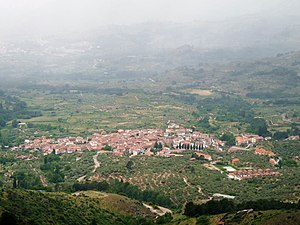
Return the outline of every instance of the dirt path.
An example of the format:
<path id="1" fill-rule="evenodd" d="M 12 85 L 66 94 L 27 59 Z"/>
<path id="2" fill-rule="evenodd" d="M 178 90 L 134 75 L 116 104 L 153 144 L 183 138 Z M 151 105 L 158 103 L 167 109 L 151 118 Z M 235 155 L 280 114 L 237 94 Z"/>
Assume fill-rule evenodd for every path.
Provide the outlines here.
<path id="1" fill-rule="evenodd" d="M 203 167 L 208 168 L 206 169 L 219 171 L 221 172 L 223 170 L 221 170 L 212 164 L 203 164 Z"/>
<path id="2" fill-rule="evenodd" d="M 192 187 L 191 186 L 190 182 L 189 184 L 186 177 L 183 178 L 183 179 L 185 183 L 188 187 Z"/>
<path id="3" fill-rule="evenodd" d="M 43 186 L 43 187 L 47 187 L 48 185 L 46 178 L 42 175 L 40 175 L 40 179 Z"/>
<path id="4" fill-rule="evenodd" d="M 204 196 L 207 197 L 207 195 L 203 193 L 202 188 L 201 186 L 197 186 L 198 190 L 198 194 L 199 193 Z"/>
<path id="5" fill-rule="evenodd" d="M 101 153 L 99 152 L 97 152 L 93 157 L 94 163 L 95 165 L 94 166 L 93 173 L 95 173 L 97 169 L 100 165 L 100 163 L 97 158 L 99 157 L 97 156 Z"/>
<path id="6" fill-rule="evenodd" d="M 76 180 L 79 182 L 83 182 L 86 176 L 87 175 L 85 175 L 80 177 Z"/>
<path id="7" fill-rule="evenodd" d="M 86 195 L 86 194 L 95 193 L 97 194 L 97 198 L 98 197 L 104 198 L 110 196 L 106 193 L 103 192 L 99 193 L 101 192 L 89 191 L 77 191 L 79 192 L 75 192 L 71 195 L 75 196 Z"/>
<path id="8" fill-rule="evenodd" d="M 142 204 L 149 209 L 150 209 L 151 212 L 155 213 L 160 216 L 162 216 L 166 214 L 167 213 L 172 213 L 172 211 L 170 209 L 159 206 L 156 207 L 159 209 L 155 209 L 151 206 L 144 203 Z"/>
<path id="9" fill-rule="evenodd" d="M 31 164 L 31 168 L 33 168 L 33 171 L 38 175 L 39 175 L 39 177 L 43 187 L 47 187 L 48 185 L 48 183 L 45 177 L 45 176 L 42 175 L 37 172 L 36 168 L 35 167 L 34 169 Z"/>

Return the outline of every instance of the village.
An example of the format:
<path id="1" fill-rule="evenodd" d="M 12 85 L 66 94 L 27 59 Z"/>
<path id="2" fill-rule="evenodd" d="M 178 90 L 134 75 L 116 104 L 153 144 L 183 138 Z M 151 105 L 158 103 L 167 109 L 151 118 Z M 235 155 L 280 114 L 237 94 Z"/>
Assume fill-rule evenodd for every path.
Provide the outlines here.
<path id="1" fill-rule="evenodd" d="M 214 134 L 206 134 L 171 123 L 166 130 L 156 129 L 128 130 L 118 130 L 117 132 L 108 134 L 104 132 L 100 133 L 94 133 L 86 138 L 80 137 L 69 137 L 54 139 L 43 136 L 32 140 L 25 140 L 24 144 L 17 147 L 13 147 L 12 150 L 21 150 L 42 151 L 44 155 L 53 154 L 51 153 L 59 154 L 80 152 L 87 151 L 110 150 L 113 155 L 129 155 L 133 156 L 138 155 L 151 155 L 155 154 L 149 150 L 159 147 L 160 150 L 157 155 L 168 157 L 176 156 L 175 153 L 181 152 L 187 150 L 192 150 L 199 151 L 209 147 L 217 151 L 223 151 L 224 142 L 217 139 Z"/>
<path id="2" fill-rule="evenodd" d="M 190 160 L 201 160 L 209 163 L 209 168 L 220 170 L 215 166 L 221 160 L 211 158 L 213 157 L 202 150 L 209 149 L 218 152 L 226 151 L 230 153 L 237 151 L 254 151 L 254 154 L 269 157 L 269 162 L 273 167 L 278 165 L 281 157 L 277 157 L 273 152 L 257 147 L 252 147 L 258 143 L 263 142 L 266 138 L 253 134 L 244 134 L 236 137 L 236 145 L 226 149 L 226 142 L 218 139 L 215 134 L 205 134 L 173 123 L 169 123 L 165 130 L 159 129 L 125 130 L 119 130 L 113 133 L 94 133 L 86 138 L 80 137 L 67 137 L 58 139 L 42 137 L 31 140 L 25 140 L 24 144 L 11 148 L 11 150 L 20 152 L 27 150 L 32 153 L 36 151 L 40 152 L 44 155 L 55 154 L 68 154 L 72 153 L 81 154 L 85 151 L 105 152 L 117 156 L 124 156 L 133 157 L 138 155 L 168 157 L 181 157 L 183 152 L 190 151 L 194 151 Z M 252 168 L 244 169 L 246 168 L 239 169 L 236 165 L 240 163 L 240 159 L 236 158 L 232 158 L 227 166 L 224 166 L 220 172 L 225 172 L 230 179 L 236 180 L 240 180 L 263 176 L 279 176 L 280 172 L 275 172 L 271 169 Z M 30 160 L 37 159 L 32 154 L 26 155 L 16 154 L 16 158 L 26 160 Z"/>

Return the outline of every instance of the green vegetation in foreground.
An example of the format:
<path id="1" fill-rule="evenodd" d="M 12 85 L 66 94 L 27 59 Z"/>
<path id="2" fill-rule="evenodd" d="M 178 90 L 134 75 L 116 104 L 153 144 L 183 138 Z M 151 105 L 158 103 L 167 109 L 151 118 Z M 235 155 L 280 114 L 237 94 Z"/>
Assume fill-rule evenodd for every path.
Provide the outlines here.
<path id="1" fill-rule="evenodd" d="M 155 216 L 150 210 L 144 207 L 140 202 L 129 199 L 126 197 L 118 195 L 95 192 L 82 192 L 73 194 L 38 192 L 40 191 L 12 190 L 8 189 L 0 192 L 0 211 L 1 215 L 0 224 L 5 224 L 3 220 L 10 221 L 9 225 L 20 224 L 36 225 L 47 224 L 68 224 L 72 225 L 97 224 L 101 224 L 105 225 L 110 224 L 152 224 L 154 220 Z"/>
<path id="2" fill-rule="evenodd" d="M 203 204 L 195 204 L 192 202 L 188 202 L 185 206 L 184 215 L 191 217 L 195 217 L 203 215 L 212 215 L 224 213 L 229 213 L 246 209 L 250 209 L 250 211 L 257 210 L 280 210 L 278 209 L 293 210 L 300 209 L 300 202 L 296 203 L 286 203 L 274 200 L 264 200 L 262 199 L 254 201 L 247 201 L 239 203 L 226 199 L 220 200 L 211 200 Z"/>
<path id="3" fill-rule="evenodd" d="M 247 201 L 240 203 L 231 200 L 224 199 L 220 200 L 213 200 L 209 201 L 204 204 L 195 204 L 191 202 L 187 203 L 184 210 L 183 214 L 191 218 L 197 218 L 197 224 L 210 224 L 213 219 L 217 219 L 212 224 L 218 224 L 218 222 L 222 222 L 222 224 L 279 224 L 285 222 L 287 222 L 283 224 L 298 224 L 300 220 L 300 202 L 296 203 L 286 203 L 278 201 L 272 200 L 267 200 Z M 217 215 L 215 218 L 211 215 Z M 268 210 L 263 212 L 260 210 Z"/>
<path id="4" fill-rule="evenodd" d="M 277 224 L 293 225 L 298 223 L 300 218 L 300 212 L 296 204 L 292 205 L 280 203 L 275 205 L 269 204 L 273 201 L 264 201 L 240 204 L 239 206 L 242 210 L 247 209 L 247 211 L 237 211 L 229 201 L 223 200 L 212 204 L 212 201 L 200 206 L 207 209 L 211 208 L 214 212 L 208 212 L 200 214 L 188 215 L 192 217 L 181 214 L 167 214 L 157 218 L 157 215 L 153 213 L 140 202 L 120 195 L 106 193 L 93 191 L 83 191 L 72 194 L 68 194 L 59 192 L 48 192 L 10 189 L 0 191 L 0 224 L 10 224 L 8 225 L 22 224 L 26 225 L 55 224 L 85 225 L 98 224 L 108 225 L 113 224 L 126 224 L 130 225 L 139 224 L 182 224 L 199 224 L 203 225 L 216 224 L 220 221 L 233 225 L 246 224 L 272 225 Z M 187 213 L 187 208 L 196 206 L 189 203 L 186 207 L 185 214 Z M 261 208 L 269 208 L 276 208 L 276 209 L 262 211 Z M 224 203 L 227 209 L 217 206 Z M 249 207 L 257 207 L 260 209 L 249 210 Z M 221 212 L 220 209 L 224 209 L 224 213 L 216 214 Z"/>
<path id="5" fill-rule="evenodd" d="M 225 222 L 225 224 L 236 225 L 267 225 L 292 225 L 299 224 L 300 218 L 300 210 L 266 210 L 262 211 L 260 210 L 258 211 L 253 211 L 249 213 L 238 212 L 218 214 L 216 215 L 204 215 L 197 217 L 190 218 L 182 215 L 174 215 L 172 221 L 166 224 L 189 225 L 213 225 L 217 224 L 221 221 Z"/>
<path id="6" fill-rule="evenodd" d="M 113 155 L 109 152 L 98 155 L 99 167 L 94 171 L 94 158 L 96 151 L 86 151 L 82 154 L 67 154 L 42 156 L 41 152 L 22 152 L 22 156 L 33 154 L 35 159 L 29 160 L 15 159 L 18 152 L 4 150 L 0 151 L 0 185 L 4 188 L 12 188 L 41 189 L 49 191 L 63 191 L 70 192 L 78 190 L 98 190 L 115 193 L 124 194 L 129 197 L 174 209 L 180 212 L 185 202 L 191 201 L 200 202 L 206 200 L 215 193 L 219 193 L 236 196 L 237 201 L 241 202 L 249 200 L 266 199 L 274 199 L 282 201 L 297 201 L 299 197 L 299 161 L 297 157 L 299 153 L 299 141 L 275 141 L 263 143 L 264 148 L 269 149 L 282 158 L 280 167 L 276 167 L 270 164 L 268 156 L 254 155 L 254 151 L 218 152 L 207 149 L 205 153 L 210 154 L 214 160 L 219 159 L 224 163 L 220 165 L 214 165 L 223 169 L 223 165 L 229 165 L 232 158 L 238 158 L 241 162 L 237 165 L 232 165 L 236 169 L 249 167 L 251 162 L 256 168 L 270 168 L 281 173 L 279 177 L 261 177 L 238 181 L 229 179 L 225 173 L 207 168 L 206 161 L 198 160 L 190 161 L 193 151 L 184 152 L 182 157 L 168 158 L 153 156 L 137 156 L 130 158 L 126 156 L 122 157 Z M 102 186 L 99 190 L 97 185 Z"/>

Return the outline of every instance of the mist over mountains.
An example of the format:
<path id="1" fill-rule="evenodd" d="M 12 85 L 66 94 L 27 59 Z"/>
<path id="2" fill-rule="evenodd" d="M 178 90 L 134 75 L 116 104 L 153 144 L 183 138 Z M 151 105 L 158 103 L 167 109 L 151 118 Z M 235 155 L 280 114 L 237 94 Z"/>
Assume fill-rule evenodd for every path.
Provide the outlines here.
<path id="1" fill-rule="evenodd" d="M 103 51 L 108 55 L 145 55 L 162 53 L 167 51 L 172 54 L 191 54 L 205 54 L 210 58 L 221 58 L 234 59 L 251 58 L 271 56 L 281 52 L 285 52 L 299 50 L 300 44 L 300 20 L 293 16 L 274 19 L 257 15 L 239 17 L 236 19 L 229 19 L 221 21 L 209 22 L 176 23 L 164 22 L 156 22 L 126 25 L 120 25 L 104 26 L 85 31 L 51 35 L 44 35 L 21 39 L 16 36 L 0 43 L 1 48 L 7 48 L 7 43 L 14 43 L 15 46 L 26 49 L 30 49 L 42 47 L 53 46 L 59 47 L 71 45 L 83 51 L 90 49 L 92 44 Z"/>
<path id="2" fill-rule="evenodd" d="M 280 53 L 300 50 L 300 17 L 297 13 L 298 1 L 262 1 L 256 6 L 251 2 L 245 1 L 246 6 L 231 0 L 227 4 L 218 2 L 219 6 L 215 7 L 207 1 L 200 1 L 196 4 L 183 4 L 177 1 L 172 4 L 168 1 L 164 1 L 164 5 L 173 6 L 166 11 L 158 8 L 159 3 L 139 4 L 129 1 L 127 5 L 122 2 L 123 10 L 113 7 L 116 2 L 110 4 L 104 1 L 100 3 L 91 0 L 80 9 L 81 2 L 75 1 L 73 5 L 67 0 L 60 3 L 49 0 L 44 5 L 40 3 L 30 7 L 18 0 L 19 7 L 9 8 L 1 16 L 4 20 L 9 11 L 19 15 L 14 17 L 16 21 L 2 20 L 0 43 L 0 65 L 2 77 L 13 76 L 39 76 L 53 74 L 90 74 L 90 76 L 99 76 L 99 74 L 113 74 L 116 70 L 120 74 L 129 73 L 132 77 L 136 72 L 142 76 L 146 74 L 156 74 L 176 67 L 198 65 L 202 63 L 225 63 L 233 61 L 250 60 L 275 56 Z M 119 12 L 114 16 L 110 13 Z M 75 14 L 81 12 L 80 16 Z"/>

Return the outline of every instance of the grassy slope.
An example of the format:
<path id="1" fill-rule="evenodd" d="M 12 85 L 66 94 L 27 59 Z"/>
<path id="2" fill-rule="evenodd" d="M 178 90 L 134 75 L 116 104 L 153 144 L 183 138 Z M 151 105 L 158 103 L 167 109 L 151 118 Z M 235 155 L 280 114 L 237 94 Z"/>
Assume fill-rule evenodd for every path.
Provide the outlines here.
<path id="1" fill-rule="evenodd" d="M 142 221 L 146 220 L 143 218 L 153 219 L 155 215 L 154 215 L 140 203 L 129 199 L 125 197 L 111 194 L 88 192 L 83 192 L 73 195 L 62 193 L 45 193 L 21 190 L 6 190 L 0 192 L 0 210 L 1 214 L 5 211 L 15 214 L 18 224 L 90 224 L 94 223 L 99 224 L 138 224 Z"/>
<path id="2" fill-rule="evenodd" d="M 156 216 L 152 213 L 145 207 L 144 207 L 142 203 L 136 200 L 133 200 L 124 196 L 108 193 L 103 193 L 95 191 L 85 191 L 81 192 L 75 193 L 80 195 L 77 196 L 81 198 L 85 198 L 87 197 L 93 200 L 101 202 L 100 203 L 102 208 L 114 213 L 126 216 L 130 216 L 134 217 L 139 216 L 147 218 L 152 219 Z"/>

